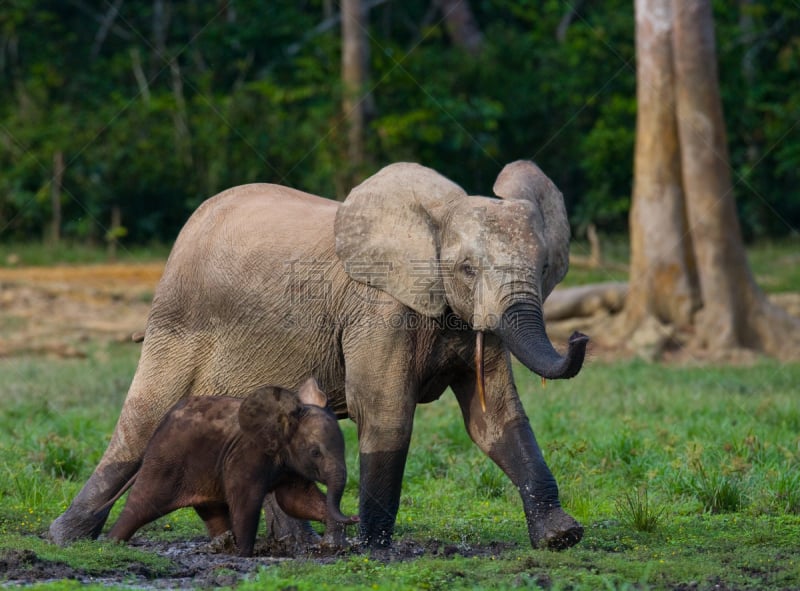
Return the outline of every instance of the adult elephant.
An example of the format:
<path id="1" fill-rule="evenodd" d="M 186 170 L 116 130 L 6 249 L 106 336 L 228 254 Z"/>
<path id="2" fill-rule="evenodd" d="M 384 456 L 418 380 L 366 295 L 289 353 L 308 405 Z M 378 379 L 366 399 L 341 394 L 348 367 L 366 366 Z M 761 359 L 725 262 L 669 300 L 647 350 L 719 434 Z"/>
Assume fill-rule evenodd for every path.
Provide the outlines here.
<path id="1" fill-rule="evenodd" d="M 583 528 L 560 507 L 557 484 L 543 458 L 516 391 L 509 352 L 544 379 L 570 378 L 580 371 L 588 338 L 576 332 L 563 356 L 554 349 L 545 332 L 541 303 L 567 271 L 569 230 L 563 199 L 551 180 L 529 161 L 518 161 L 504 167 L 493 188 L 498 198 L 467 195 L 460 187 L 429 168 L 408 162 L 389 165 L 356 187 L 342 204 L 278 185 L 254 184 L 232 188 L 204 202 L 187 222 L 176 241 L 156 291 L 147 324 L 140 361 L 111 440 L 97 468 L 65 513 L 50 526 L 51 537 L 58 543 L 99 534 L 108 513 L 101 509 L 137 470 L 146 444 L 158 422 L 176 401 L 192 393 L 243 396 L 265 382 L 296 390 L 307 375 L 315 375 L 339 418 L 349 417 L 357 423 L 360 455 L 360 535 L 371 546 L 391 543 L 416 404 L 437 400 L 449 385 L 457 397 L 470 437 L 511 479 L 521 494 L 532 546 L 566 548 L 581 540 Z"/>

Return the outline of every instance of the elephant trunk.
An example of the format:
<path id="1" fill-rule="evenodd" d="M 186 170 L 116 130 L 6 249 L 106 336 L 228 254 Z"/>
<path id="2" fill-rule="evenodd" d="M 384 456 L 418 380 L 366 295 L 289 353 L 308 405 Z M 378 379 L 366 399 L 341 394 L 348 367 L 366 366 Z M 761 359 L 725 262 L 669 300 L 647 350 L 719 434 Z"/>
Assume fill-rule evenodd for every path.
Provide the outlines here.
<path id="1" fill-rule="evenodd" d="M 517 301 L 506 309 L 495 331 L 510 350 L 527 368 L 546 379 L 564 379 L 574 377 L 581 370 L 589 337 L 576 331 L 569 337 L 567 353 L 563 356 L 555 350 L 546 333 L 542 310 L 540 305 Z"/>
<path id="2" fill-rule="evenodd" d="M 350 517 L 343 514 L 340 509 L 340 503 L 345 488 L 346 476 L 337 474 L 336 476 L 328 478 L 327 483 L 327 492 L 326 499 L 328 515 L 328 519 L 339 523 L 350 524 L 358 522 L 358 517 L 354 516 Z"/>

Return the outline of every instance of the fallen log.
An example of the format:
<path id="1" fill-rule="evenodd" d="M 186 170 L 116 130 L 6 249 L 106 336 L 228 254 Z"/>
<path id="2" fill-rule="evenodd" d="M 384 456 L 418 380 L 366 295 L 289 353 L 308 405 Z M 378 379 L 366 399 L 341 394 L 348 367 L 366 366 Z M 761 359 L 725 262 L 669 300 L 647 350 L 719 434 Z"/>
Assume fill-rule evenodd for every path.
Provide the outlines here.
<path id="1" fill-rule="evenodd" d="M 628 287 L 627 282 L 607 282 L 566 288 L 557 288 L 549 296 L 544 304 L 544 313 L 547 321 L 557 321 L 571 318 L 592 316 L 601 311 L 612 314 L 620 311 L 623 307 Z"/>

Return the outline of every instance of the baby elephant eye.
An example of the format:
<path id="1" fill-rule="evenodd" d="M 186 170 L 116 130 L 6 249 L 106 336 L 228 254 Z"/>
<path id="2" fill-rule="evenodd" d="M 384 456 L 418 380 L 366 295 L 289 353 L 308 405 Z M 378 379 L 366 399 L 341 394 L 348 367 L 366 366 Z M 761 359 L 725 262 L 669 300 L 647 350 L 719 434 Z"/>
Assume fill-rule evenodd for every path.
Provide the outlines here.
<path id="1" fill-rule="evenodd" d="M 315 447 L 311 449 L 310 454 L 313 458 L 317 459 L 322 457 L 323 456 L 322 451 L 317 447 Z"/>

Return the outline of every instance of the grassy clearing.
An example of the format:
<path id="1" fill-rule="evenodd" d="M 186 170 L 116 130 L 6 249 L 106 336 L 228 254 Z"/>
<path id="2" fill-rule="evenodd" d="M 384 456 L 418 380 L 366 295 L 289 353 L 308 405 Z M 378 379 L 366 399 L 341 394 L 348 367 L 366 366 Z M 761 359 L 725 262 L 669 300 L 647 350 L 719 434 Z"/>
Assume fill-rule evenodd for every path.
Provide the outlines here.
<path id="1" fill-rule="evenodd" d="M 752 367 L 665 367 L 635 361 L 611 364 L 591 362 L 576 380 L 549 383 L 546 388 L 524 370 L 517 371 L 520 392 L 546 457 L 560 484 L 563 504 L 586 526 L 586 536 L 578 547 L 559 553 L 530 550 L 518 495 L 504 476 L 468 439 L 452 395 L 418 409 L 395 538 L 449 549 L 441 555 L 388 565 L 368 555 L 354 555 L 325 565 L 310 561 L 290 561 L 264 570 L 240 588 L 355 589 L 502 589 L 516 587 L 552 589 L 672 589 L 676 588 L 785 589 L 800 588 L 800 405 L 798 399 L 800 364 L 785 365 L 764 361 Z M 0 550 L 30 549 L 43 559 L 65 562 L 101 575 L 122 565 L 147 565 L 153 573 L 167 567 L 141 551 L 95 541 L 59 550 L 38 538 L 85 481 L 106 445 L 136 363 L 139 347 L 121 345 L 94 351 L 87 360 L 12 359 L 0 361 Z M 179 511 L 147 527 L 138 535 L 169 540 L 203 535 L 202 525 L 191 511 Z M 355 511 L 358 475 L 355 428 L 344 421 L 350 478 L 343 505 L 345 512 Z M 465 558 L 459 554 L 498 542 L 510 548 L 487 557 Z"/>
<path id="2" fill-rule="evenodd" d="M 586 526 L 584 541 L 561 554 L 530 549 L 518 495 L 503 474 L 469 441 L 452 395 L 418 409 L 396 534 L 398 543 L 411 540 L 435 550 L 418 559 L 386 564 L 372 555 L 352 555 L 326 565 L 307 560 L 290 561 L 261 570 L 239 588 L 352 589 L 688 589 L 769 590 L 800 589 L 800 364 L 783 365 L 765 360 L 751 367 L 665 367 L 632 361 L 609 364 L 594 360 L 574 381 L 549 382 L 546 389 L 521 367 L 517 370 L 518 386 L 544 453 L 559 482 L 564 506 Z M 92 471 L 108 441 L 141 350 L 134 344 L 91 349 L 86 360 L 19 358 L 0 360 L 0 561 L 10 552 L 27 552 L 46 562 L 62 563 L 97 577 L 122 569 L 154 575 L 171 573 L 169 562 L 143 550 L 101 542 L 84 542 L 62 550 L 41 539 L 51 520 L 61 513 Z M 749 253 L 759 281 L 769 292 L 800 291 L 800 264 L 797 240 L 755 247 Z M 180 540 L 205 536 L 203 527 L 192 511 L 179 511 L 144 528 L 139 535 L 155 540 Z M 572 269 L 569 284 L 625 279 L 626 244 L 609 243 L 606 253 L 612 269 Z M 344 422 L 350 477 L 342 507 L 346 513 L 357 510 L 357 446 L 354 425 Z M 49 264 L 57 256 L 45 248 L 0 246 L 0 266 L 16 253 L 20 264 Z M 61 262 L 102 262 L 104 254 L 72 246 L 57 254 Z M 160 250 L 122 253 L 119 258 L 137 260 L 159 257 Z M 80 583 L 65 581 L 44 584 L 44 588 L 73 589 Z"/>

